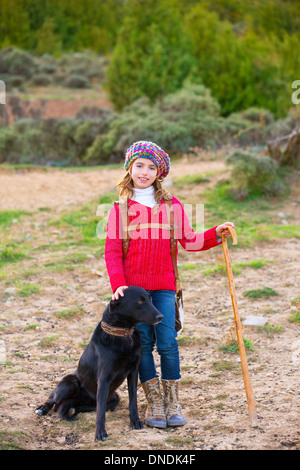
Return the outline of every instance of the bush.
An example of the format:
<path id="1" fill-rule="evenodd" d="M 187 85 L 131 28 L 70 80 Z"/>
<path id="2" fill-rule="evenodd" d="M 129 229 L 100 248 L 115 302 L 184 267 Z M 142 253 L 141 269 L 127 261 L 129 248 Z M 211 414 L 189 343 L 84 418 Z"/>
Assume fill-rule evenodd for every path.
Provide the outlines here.
<path id="1" fill-rule="evenodd" d="M 244 199 L 250 196 L 260 196 L 264 195 L 271 196 L 275 196 L 282 195 L 285 189 L 283 184 L 279 179 L 277 171 L 278 166 L 276 162 L 266 155 L 261 157 L 255 154 L 238 150 L 237 150 L 227 157 L 226 163 L 232 165 L 231 179 L 232 181 L 232 187 L 230 192 L 232 197 L 238 199 Z"/>
<path id="2" fill-rule="evenodd" d="M 18 87 L 22 86 L 24 82 L 24 78 L 22 76 L 18 75 L 14 75 L 10 77 L 9 85 L 11 85 L 13 87 Z M 8 89 L 10 88 L 9 86 Z"/>
<path id="3" fill-rule="evenodd" d="M 22 149 L 22 145 L 20 137 L 18 133 L 14 128 L 8 127 L 4 127 L 0 129 L 0 163 L 7 161 L 14 162 L 20 155 Z"/>
<path id="4" fill-rule="evenodd" d="M 103 161 L 117 162 L 122 159 L 126 150 L 135 140 L 147 140 L 154 141 L 171 155 L 183 153 L 193 146 L 198 145 L 204 148 L 212 144 L 217 137 L 222 125 L 219 119 L 219 105 L 211 96 L 209 90 L 202 85 L 186 83 L 181 90 L 156 101 L 155 105 L 151 105 L 150 100 L 144 97 L 139 99 L 124 109 L 122 113 L 116 114 L 110 118 L 107 132 L 96 139 L 93 146 L 89 148 L 86 157 L 87 162 L 91 158 Z"/>
<path id="5" fill-rule="evenodd" d="M 63 86 L 67 87 L 68 88 L 88 88 L 90 87 L 90 83 L 89 79 L 83 76 L 74 74 L 67 78 L 66 78 L 63 84 Z"/>
<path id="6" fill-rule="evenodd" d="M 1 72 L 7 73 L 11 75 L 19 75 L 24 77 L 28 79 L 32 76 L 35 70 L 35 65 L 34 60 L 31 54 L 22 50 L 15 48 L 10 47 L 1 51 L 0 58 L 1 67 L 0 65 Z"/>
<path id="7" fill-rule="evenodd" d="M 21 119 L 15 122 L 14 126 L 0 128 L 0 163 L 6 161 L 12 163 L 27 163 L 51 165 L 81 165 L 84 161 L 85 156 L 88 149 L 94 142 L 98 135 L 107 131 L 107 124 L 111 113 L 103 112 L 101 117 L 88 119 L 84 118 L 80 119 L 47 119 L 43 120 L 25 119 Z"/>
<path id="8" fill-rule="evenodd" d="M 51 84 L 52 82 L 52 80 L 48 75 L 40 73 L 40 74 L 35 75 L 31 80 L 34 85 L 41 86 L 47 86 Z"/>
<path id="9" fill-rule="evenodd" d="M 274 122 L 273 114 L 267 110 L 258 108 L 251 107 L 240 112 L 233 113 L 223 119 L 223 131 L 221 134 L 223 143 L 234 142 L 240 146 L 257 145 L 265 145 L 266 139 L 269 134 L 269 130 Z"/>

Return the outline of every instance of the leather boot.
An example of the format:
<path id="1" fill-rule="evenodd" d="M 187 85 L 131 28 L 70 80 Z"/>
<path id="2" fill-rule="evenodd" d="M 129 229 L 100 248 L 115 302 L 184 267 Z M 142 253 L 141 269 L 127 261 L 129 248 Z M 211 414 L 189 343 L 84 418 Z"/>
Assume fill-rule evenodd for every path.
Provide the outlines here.
<path id="1" fill-rule="evenodd" d="M 164 407 L 164 403 L 163 399 L 161 395 L 159 384 L 159 379 L 155 377 L 143 383 L 142 384 L 143 389 L 148 403 L 145 416 L 145 421 L 148 426 L 156 427 L 161 428 L 166 428 L 166 419 Z"/>
<path id="2" fill-rule="evenodd" d="M 180 426 L 186 424 L 186 420 L 181 411 L 181 407 L 178 402 L 179 394 L 179 380 L 166 380 L 162 379 L 162 381 L 164 392 L 164 397 L 166 414 L 167 424 L 169 426 Z"/>

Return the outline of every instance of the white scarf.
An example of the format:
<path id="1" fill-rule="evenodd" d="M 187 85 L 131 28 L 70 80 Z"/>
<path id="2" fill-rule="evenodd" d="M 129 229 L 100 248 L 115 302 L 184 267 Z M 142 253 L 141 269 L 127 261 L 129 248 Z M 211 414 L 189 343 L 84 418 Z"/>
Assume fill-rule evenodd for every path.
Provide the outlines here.
<path id="1" fill-rule="evenodd" d="M 136 188 L 132 188 L 134 189 L 134 195 L 132 199 L 148 207 L 153 207 L 157 204 L 156 203 L 154 196 L 154 188 L 152 184 L 150 187 L 141 189 Z"/>

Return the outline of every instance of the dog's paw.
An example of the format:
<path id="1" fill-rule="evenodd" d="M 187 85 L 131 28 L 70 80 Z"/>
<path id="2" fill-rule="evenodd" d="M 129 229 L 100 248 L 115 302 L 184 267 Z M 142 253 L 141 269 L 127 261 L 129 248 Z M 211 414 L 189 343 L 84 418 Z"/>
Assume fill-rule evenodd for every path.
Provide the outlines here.
<path id="1" fill-rule="evenodd" d="M 35 413 L 40 416 L 45 415 L 47 414 L 48 410 L 47 408 L 42 405 L 41 406 L 35 409 Z"/>
<path id="2" fill-rule="evenodd" d="M 95 441 L 105 441 L 107 439 L 108 435 L 105 430 L 102 432 L 96 432 L 95 439 Z"/>
<path id="3" fill-rule="evenodd" d="M 136 420 L 132 422 L 131 423 L 131 427 L 134 429 L 143 429 L 144 425 L 143 421 L 139 419 Z"/>

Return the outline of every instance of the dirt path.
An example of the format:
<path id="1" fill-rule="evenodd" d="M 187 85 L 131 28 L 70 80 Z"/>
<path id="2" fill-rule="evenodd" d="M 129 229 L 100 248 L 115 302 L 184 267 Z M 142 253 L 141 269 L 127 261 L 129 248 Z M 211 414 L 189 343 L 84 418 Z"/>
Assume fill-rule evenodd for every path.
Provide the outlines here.
<path id="1" fill-rule="evenodd" d="M 148 428 L 138 431 L 129 429 L 127 390 L 124 382 L 120 390 L 121 404 L 115 412 L 107 414 L 107 430 L 110 437 L 103 443 L 94 443 L 95 413 L 81 414 L 74 423 L 61 422 L 54 412 L 45 417 L 37 417 L 33 411 L 48 395 L 53 387 L 65 374 L 73 371 L 111 293 L 103 256 L 98 256 L 94 250 L 71 269 L 52 272 L 42 267 L 50 259 L 47 249 L 36 249 L 63 239 L 63 233 L 47 223 L 61 210 L 73 209 L 110 191 L 122 173 L 121 169 L 104 169 L 79 172 L 61 172 L 57 170 L 42 172 L 0 172 L 0 209 L 20 209 L 33 211 L 32 216 L 24 218 L 12 226 L 10 236 L 17 236 L 24 243 L 31 241 L 36 248 L 32 253 L 32 258 L 11 264 L 6 278 L 0 278 L 0 357 L 1 362 L 0 405 L 0 448 L 45 449 L 146 449 L 150 450 L 257 449 L 300 449 L 299 408 L 300 330 L 298 324 L 289 320 L 296 307 L 290 301 L 299 296 L 299 264 L 300 238 L 278 239 L 274 242 L 264 242 L 250 248 L 235 248 L 231 250 L 233 262 L 243 262 L 255 259 L 270 260 L 268 264 L 259 269 L 245 268 L 235 279 L 240 311 L 243 321 L 250 315 L 264 316 L 270 329 L 260 330 L 253 326 L 244 326 L 244 337 L 252 343 L 254 350 L 248 352 L 248 361 L 257 407 L 259 427 L 254 429 L 249 426 L 246 399 L 238 354 L 225 353 L 218 348 L 225 343 L 233 325 L 233 317 L 227 277 L 218 273 L 207 276 L 196 270 L 181 272 L 185 296 L 185 330 L 179 340 L 182 371 L 181 403 L 188 422 L 183 428 L 160 430 Z M 171 178 L 207 171 L 226 171 L 222 161 L 192 162 L 173 164 Z M 222 257 L 222 248 L 218 247 L 210 251 L 196 254 L 180 250 L 179 263 L 219 264 Z M 249 300 L 241 294 L 246 290 L 264 287 L 271 287 L 280 294 L 269 299 Z M 25 297 L 4 290 L 16 287 L 23 281 L 39 285 L 40 291 Z M 299 206 L 289 200 L 283 204 L 282 212 L 293 215 L 293 224 L 300 224 Z M 138 403 L 142 417 L 145 407 L 145 399 L 139 386 Z M 57 313 L 79 307 L 78 312 L 69 319 Z M 56 258 L 65 255 L 62 248 L 56 252 Z M 37 211 L 41 207 L 48 207 L 49 211 Z"/>

